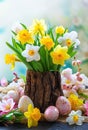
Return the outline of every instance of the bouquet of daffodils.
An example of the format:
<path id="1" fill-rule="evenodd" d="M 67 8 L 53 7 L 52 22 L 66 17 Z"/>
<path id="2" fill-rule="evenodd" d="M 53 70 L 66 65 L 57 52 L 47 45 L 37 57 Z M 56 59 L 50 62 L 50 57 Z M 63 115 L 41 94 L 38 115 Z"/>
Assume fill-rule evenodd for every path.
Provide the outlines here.
<path id="1" fill-rule="evenodd" d="M 5 56 L 5 60 L 6 64 L 11 64 L 11 69 L 13 69 L 16 61 L 19 62 L 23 62 L 29 70 L 40 71 L 40 72 L 49 71 L 59 71 L 60 67 L 64 65 L 66 60 L 67 60 L 75 55 L 77 51 L 77 48 L 80 43 L 80 42 L 77 37 L 79 37 L 78 36 L 77 32 L 74 31 L 70 32 L 62 26 L 50 27 L 47 25 L 46 25 L 45 21 L 41 19 L 42 20 L 35 19 L 32 24 L 28 27 L 27 27 L 23 24 L 22 23 L 16 26 L 12 32 L 13 34 L 12 40 L 12 44 L 11 44 L 7 42 L 5 43 L 16 53 L 12 54 L 6 54 Z"/>

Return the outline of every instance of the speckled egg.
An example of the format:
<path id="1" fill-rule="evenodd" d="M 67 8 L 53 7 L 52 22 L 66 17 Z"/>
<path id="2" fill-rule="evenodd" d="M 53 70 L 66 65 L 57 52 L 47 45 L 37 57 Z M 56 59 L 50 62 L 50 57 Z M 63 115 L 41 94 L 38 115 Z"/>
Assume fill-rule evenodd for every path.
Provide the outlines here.
<path id="1" fill-rule="evenodd" d="M 44 115 L 45 119 L 48 121 L 52 122 L 57 120 L 59 116 L 59 112 L 57 108 L 54 106 L 50 106 L 45 110 Z"/>
<path id="2" fill-rule="evenodd" d="M 71 105 L 69 101 L 66 97 L 62 96 L 58 97 L 58 98 L 56 102 L 56 107 L 58 108 L 60 115 L 68 115 L 66 114 L 70 113 L 71 109 Z"/>
<path id="3" fill-rule="evenodd" d="M 18 103 L 18 107 L 22 112 L 26 112 L 28 109 L 28 105 L 31 104 L 33 105 L 31 106 L 34 106 L 32 100 L 27 96 L 25 95 L 21 97 Z"/>

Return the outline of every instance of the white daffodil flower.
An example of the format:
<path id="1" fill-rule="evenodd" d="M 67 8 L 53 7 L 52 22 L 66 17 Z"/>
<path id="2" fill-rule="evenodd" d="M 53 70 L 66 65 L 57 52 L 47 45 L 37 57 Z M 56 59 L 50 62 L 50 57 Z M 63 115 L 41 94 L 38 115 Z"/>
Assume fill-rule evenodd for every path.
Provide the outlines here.
<path id="1" fill-rule="evenodd" d="M 12 29 L 11 30 L 15 32 L 16 33 L 17 33 L 24 28 L 22 26 L 20 23 L 20 22 L 17 21 L 17 22 L 12 25 Z"/>
<path id="2" fill-rule="evenodd" d="M 79 46 L 80 42 L 78 38 L 77 40 L 78 35 L 76 31 L 73 31 L 69 33 L 68 32 L 63 35 L 63 37 L 59 37 L 58 41 L 59 43 L 64 42 L 65 42 L 65 43 L 68 47 L 74 43 L 75 43 L 74 46 L 74 48 L 78 48 L 76 47 Z"/>
<path id="3" fill-rule="evenodd" d="M 81 110 L 75 111 L 73 109 L 69 115 L 70 116 L 66 118 L 66 122 L 68 122 L 70 126 L 71 125 L 75 124 L 78 125 L 82 125 L 83 121 L 84 121 L 84 117 L 82 115 L 82 111 Z"/>
<path id="4" fill-rule="evenodd" d="M 27 44 L 26 46 L 26 50 L 23 51 L 22 54 L 26 59 L 28 63 L 29 62 L 34 61 L 32 60 L 39 61 L 40 60 L 40 56 L 38 52 L 40 48 L 41 47 L 37 46 Z"/>

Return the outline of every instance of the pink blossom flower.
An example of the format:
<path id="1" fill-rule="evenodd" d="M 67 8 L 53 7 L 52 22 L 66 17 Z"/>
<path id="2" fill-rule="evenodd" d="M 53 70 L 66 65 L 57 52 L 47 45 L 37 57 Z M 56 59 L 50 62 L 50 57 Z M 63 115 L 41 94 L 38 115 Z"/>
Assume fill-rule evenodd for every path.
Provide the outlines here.
<path id="1" fill-rule="evenodd" d="M 76 77 L 76 81 L 74 87 L 75 85 L 78 89 L 83 90 L 85 90 L 85 86 L 87 86 L 88 84 L 88 76 L 87 78 L 84 74 L 80 74 L 78 71 L 76 74 L 74 74 Z"/>
<path id="2" fill-rule="evenodd" d="M 73 89 L 67 90 L 63 89 L 63 93 L 65 97 L 68 97 L 72 94 L 74 94 L 78 96 L 78 95 L 77 91 Z"/>
<path id="3" fill-rule="evenodd" d="M 68 68 L 67 68 L 63 70 L 61 74 L 61 85 L 64 95 L 64 96 L 69 97 L 70 92 L 71 93 L 75 93 L 74 94 L 78 95 L 78 90 L 85 90 L 85 89 L 88 84 L 88 77 L 87 77 L 83 74 L 79 73 L 81 72 L 73 73 L 72 74 L 72 69 Z M 80 62 L 79 60 L 78 62 Z"/>
<path id="4" fill-rule="evenodd" d="M 12 110 L 13 110 L 15 103 L 11 97 L 10 99 L 6 100 L 2 100 L 2 102 L 0 102 L 0 111 L 3 112 L 7 113 L 11 111 Z"/>
<path id="5" fill-rule="evenodd" d="M 72 65 L 75 66 L 79 66 L 82 62 L 79 60 L 74 60 L 73 62 L 72 60 Z"/>
<path id="6" fill-rule="evenodd" d="M 0 83 L 2 87 L 6 87 L 8 84 L 8 82 L 6 78 L 2 78 L 0 82 Z"/>
<path id="7" fill-rule="evenodd" d="M 87 115 L 88 117 L 88 101 L 86 101 L 84 105 L 85 111 L 85 115 Z"/>
<path id="8" fill-rule="evenodd" d="M 63 77 L 70 79 L 72 74 L 72 69 L 68 68 L 66 69 L 64 69 L 61 74 L 62 74 Z"/>
<path id="9" fill-rule="evenodd" d="M 63 89 L 65 89 L 67 86 L 67 89 L 71 89 L 75 83 L 76 79 L 76 77 L 73 73 L 72 75 L 72 69 L 68 68 L 64 70 L 63 70 L 61 74 L 62 88 Z"/>

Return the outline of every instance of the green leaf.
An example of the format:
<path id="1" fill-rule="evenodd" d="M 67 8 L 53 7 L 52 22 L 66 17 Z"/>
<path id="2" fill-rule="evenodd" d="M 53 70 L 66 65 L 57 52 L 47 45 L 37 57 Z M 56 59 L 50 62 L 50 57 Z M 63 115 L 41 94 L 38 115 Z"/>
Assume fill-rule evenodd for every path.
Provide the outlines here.
<path id="1" fill-rule="evenodd" d="M 25 25 L 22 23 L 20 23 L 24 29 L 27 29 L 26 25 Z"/>
<path id="2" fill-rule="evenodd" d="M 44 69 L 44 70 L 48 69 L 46 67 L 46 54 L 44 46 L 41 46 L 39 51 L 40 55 L 40 62 L 41 62 Z"/>
<path id="3" fill-rule="evenodd" d="M 33 67 L 34 70 L 37 71 L 43 72 L 43 68 L 40 62 L 36 61 L 32 61 L 31 63 Z"/>
<path id="4" fill-rule="evenodd" d="M 58 70 L 57 69 L 57 65 L 53 64 L 52 59 L 50 55 L 50 51 L 48 54 L 48 60 L 47 58 L 49 65 L 49 70 L 54 71 Z"/>
<path id="5" fill-rule="evenodd" d="M 88 99 L 88 95 L 87 95 L 83 93 L 78 93 L 80 96 L 86 99 Z"/>
<path id="6" fill-rule="evenodd" d="M 74 49 L 74 44 L 76 43 L 74 43 L 68 48 L 68 52 L 67 53 L 72 57 L 78 52 L 75 50 Z"/>
<path id="7" fill-rule="evenodd" d="M 46 65 L 48 71 L 49 69 L 49 56 L 47 48 L 46 50 Z"/>
<path id="8" fill-rule="evenodd" d="M 26 76 L 24 75 L 20 75 L 20 79 L 21 77 L 24 81 L 25 83 L 26 81 Z"/>
<path id="9" fill-rule="evenodd" d="M 73 43 L 68 49 L 68 54 L 70 55 L 74 48 Z"/>
<path id="10" fill-rule="evenodd" d="M 37 64 L 39 71 L 43 72 L 43 67 L 40 62 L 37 62 Z"/>
<path id="11" fill-rule="evenodd" d="M 16 41 L 12 36 L 12 40 L 13 46 L 14 47 L 21 52 L 24 50 L 24 47 L 22 46 L 23 45 L 17 42 Z"/>
<path id="12" fill-rule="evenodd" d="M 54 38 L 53 29 L 55 27 L 51 27 L 50 29 L 49 27 L 48 34 L 50 35 L 54 42 Z"/>
<path id="13" fill-rule="evenodd" d="M 12 36 L 12 42 L 14 47 L 17 48 L 16 42 L 14 38 Z"/>
<path id="14" fill-rule="evenodd" d="M 7 114 L 4 118 L 4 120 L 7 120 L 8 121 L 13 119 L 13 113 L 11 113 Z"/>
<path id="15" fill-rule="evenodd" d="M 20 49 L 21 52 L 24 51 L 24 47 L 20 44 L 17 42 L 16 42 L 18 50 Z"/>
<path id="16" fill-rule="evenodd" d="M 14 31 L 10 31 L 16 36 L 17 35 Z"/>
<path id="17" fill-rule="evenodd" d="M 23 116 L 23 113 L 19 111 L 15 111 L 13 114 L 17 117 L 19 116 Z"/>
<path id="18" fill-rule="evenodd" d="M 73 51 L 70 55 L 72 57 L 76 55 L 77 51 Z"/>

